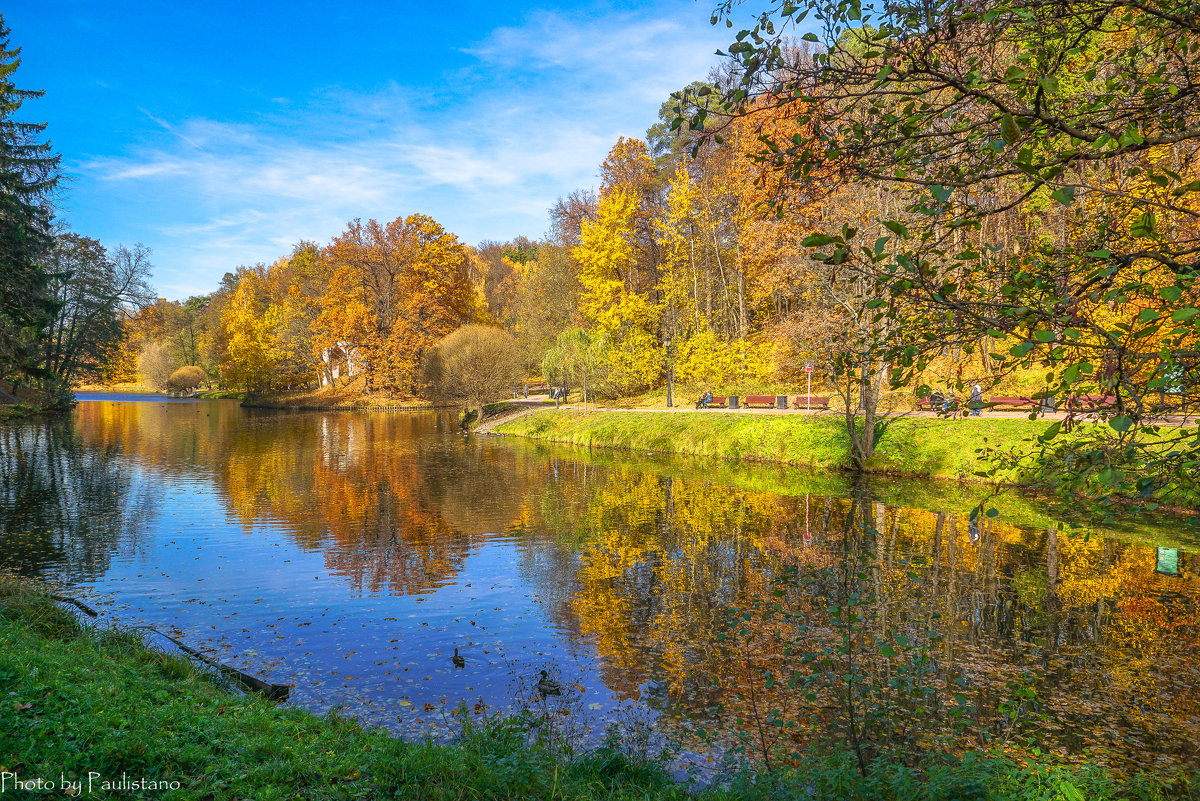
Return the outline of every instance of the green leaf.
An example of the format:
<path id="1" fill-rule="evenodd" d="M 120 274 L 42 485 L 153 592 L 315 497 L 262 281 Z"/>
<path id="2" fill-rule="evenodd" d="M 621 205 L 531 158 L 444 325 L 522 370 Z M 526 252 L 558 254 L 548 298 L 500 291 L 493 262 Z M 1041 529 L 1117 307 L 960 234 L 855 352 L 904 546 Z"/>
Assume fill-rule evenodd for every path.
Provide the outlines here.
<path id="1" fill-rule="evenodd" d="M 815 33 L 810 32 L 805 34 L 801 37 L 804 41 L 815 42 L 820 41 Z"/>
<path id="2" fill-rule="evenodd" d="M 936 200 L 940 202 L 947 202 L 953 191 L 953 187 L 938 185 L 930 186 L 931 193 Z"/>
<path id="3" fill-rule="evenodd" d="M 1069 781 L 1063 780 L 1059 785 L 1058 789 L 1065 801 L 1086 801 L 1084 794 Z"/>
<path id="4" fill-rule="evenodd" d="M 1122 415 L 1111 419 L 1109 422 L 1110 426 L 1117 431 L 1122 433 L 1128 430 L 1132 426 L 1134 421 L 1130 416 Z"/>
<path id="5" fill-rule="evenodd" d="M 888 657 L 894 657 L 896 653 L 895 649 L 889 644 L 885 643 L 880 646 L 880 651 L 883 656 Z"/>
<path id="6" fill-rule="evenodd" d="M 1132 225 L 1130 230 L 1132 236 L 1139 238 L 1152 238 L 1155 234 L 1155 219 L 1153 214 L 1149 212 L 1143 212 Z"/>
<path id="7" fill-rule="evenodd" d="M 1055 341 L 1055 334 L 1053 331 L 1043 330 L 1038 330 L 1033 333 L 1034 340 L 1040 343 L 1049 343 Z"/>
<path id="8" fill-rule="evenodd" d="M 1030 342 L 1026 342 L 1013 346 L 1009 351 L 1011 355 L 1019 358 L 1024 356 L 1030 352 L 1036 345 Z"/>
<path id="9" fill-rule="evenodd" d="M 1200 313 L 1200 308 L 1194 307 L 1187 307 L 1179 309 L 1172 313 L 1171 318 L 1174 322 L 1187 323 L 1195 319 Z"/>
<path id="10" fill-rule="evenodd" d="M 1178 286 L 1170 286 L 1159 289 L 1159 295 L 1165 300 L 1172 303 L 1177 302 L 1183 294 L 1182 288 Z"/>
<path id="11" fill-rule="evenodd" d="M 802 240 L 802 246 L 807 247 L 823 247 L 838 241 L 836 237 L 825 234 L 813 234 Z"/>
<path id="12" fill-rule="evenodd" d="M 897 221 L 888 220 L 881 222 L 886 228 L 902 238 L 907 239 L 909 236 L 909 232 L 906 226 Z"/>
<path id="13" fill-rule="evenodd" d="M 1074 201 L 1075 186 L 1063 186 L 1051 193 L 1051 198 L 1065 206 L 1070 204 Z"/>
<path id="14" fill-rule="evenodd" d="M 1042 443 L 1047 442 L 1055 437 L 1060 433 L 1062 425 L 1062 421 L 1056 421 L 1047 428 L 1038 438 Z"/>
<path id="15" fill-rule="evenodd" d="M 1011 145 L 1017 141 L 1020 137 L 1021 132 L 1015 120 L 1011 114 L 1004 114 L 1001 120 L 1001 135 L 1007 145 Z"/>

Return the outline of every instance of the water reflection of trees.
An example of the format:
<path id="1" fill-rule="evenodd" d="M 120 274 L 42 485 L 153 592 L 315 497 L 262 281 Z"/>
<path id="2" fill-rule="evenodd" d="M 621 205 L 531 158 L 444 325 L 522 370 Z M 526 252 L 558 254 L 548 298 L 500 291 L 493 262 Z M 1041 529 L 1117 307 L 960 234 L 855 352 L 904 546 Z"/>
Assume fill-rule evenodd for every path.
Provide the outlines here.
<path id="1" fill-rule="evenodd" d="M 894 696 L 877 699 L 880 710 L 921 720 L 923 728 L 891 731 L 918 744 L 949 737 L 952 746 L 1016 745 L 1032 737 L 1065 753 L 1096 749 L 1122 766 L 1159 759 L 1186 763 L 1199 755 L 1189 733 L 1200 712 L 1200 670 L 1196 664 L 1199 582 L 1187 554 L 1177 577 L 1157 573 L 1155 548 L 1106 538 L 1013 526 L 996 519 L 889 506 L 872 499 L 866 487 L 850 498 L 791 498 L 660 476 L 633 468 L 593 471 L 560 464 L 561 477 L 551 476 L 539 493 L 543 518 L 579 550 L 570 604 L 557 610 L 566 624 L 595 640 L 607 686 L 629 698 L 646 685 L 668 688 L 675 707 L 692 715 L 719 701 L 730 718 L 750 719 L 749 703 L 766 704 L 799 723 L 792 747 L 830 728 L 837 699 L 822 695 L 804 700 L 781 681 L 768 690 L 763 671 L 782 677 L 804 673 L 803 656 L 833 648 L 836 627 L 823 606 L 836 600 L 847 554 L 854 554 L 855 588 L 870 626 L 858 633 L 863 681 L 885 687 L 913 679 L 899 663 L 916 651 L 885 657 L 880 648 L 895 641 L 930 644 L 929 695 L 918 704 Z M 811 579 L 787 590 L 786 603 L 805 614 L 805 645 L 786 639 L 785 622 L 759 614 L 773 602 L 774 577 L 791 565 Z M 731 607 L 755 611 L 756 650 L 740 664 L 730 641 L 717 641 Z"/>
<path id="2" fill-rule="evenodd" d="M 297 415 L 265 425 L 244 427 L 226 441 L 227 452 L 218 471 L 218 484 L 228 496 L 230 511 L 249 526 L 267 519 L 283 525 L 303 546 L 322 549 L 328 570 L 349 580 L 359 591 L 415 594 L 446 583 L 460 572 L 473 544 L 481 538 L 481 528 L 455 526 L 447 516 L 460 511 L 432 460 L 454 473 L 455 465 L 447 462 L 459 449 L 438 449 L 436 427 L 447 422 L 434 416 L 365 415 Z"/>
<path id="3" fill-rule="evenodd" d="M 60 578 L 67 581 L 86 580 L 104 572 L 118 549 L 135 549 L 156 506 L 152 495 L 136 488 L 134 475 L 127 469 L 116 445 L 82 445 L 68 421 L 22 423 L 0 429 L 0 567 L 22 575 Z"/>
<path id="4" fill-rule="evenodd" d="M 1178 576 L 1159 573 L 1153 546 L 984 519 L 883 503 L 865 485 L 842 497 L 794 496 L 732 488 L 697 472 L 648 466 L 462 440 L 447 418 L 430 415 L 247 415 L 225 406 L 206 413 L 92 404 L 88 450 L 134 449 L 139 460 L 169 472 L 205 472 L 248 532 L 275 524 L 304 547 L 322 550 L 328 567 L 363 592 L 419 593 L 453 580 L 488 532 L 507 532 L 522 550 L 521 572 L 559 628 L 595 645 L 604 682 L 618 695 L 668 706 L 681 717 L 701 715 L 715 703 L 725 704 L 725 719 L 750 718 L 747 703 L 762 702 L 796 725 L 785 744 L 801 749 L 810 737 L 837 730 L 837 703 L 818 691 L 812 699 L 763 683 L 762 670 L 789 677 L 810 675 L 800 657 L 834 649 L 837 631 L 826 602 L 837 598 L 850 563 L 868 624 L 859 632 L 863 681 L 882 688 L 910 678 L 913 648 L 927 647 L 931 667 L 920 702 L 882 693 L 875 708 L 906 724 L 879 728 L 879 747 L 907 738 L 918 747 L 940 737 L 953 745 L 1010 744 L 1032 735 L 1065 753 L 1097 748 L 1122 765 L 1153 757 L 1185 762 L 1198 757 L 1187 737 L 1200 713 L 1196 558 L 1191 552 L 1167 563 Z M 757 613 L 783 589 L 782 608 L 807 617 L 804 647 L 785 653 L 791 622 Z M 736 651 L 727 610 L 749 610 L 756 640 L 749 651 Z M 794 588 L 774 581 L 789 566 L 810 578 Z M 886 657 L 879 644 L 897 645 L 912 642 Z M 51 522 L 38 530 L 64 530 Z"/>
<path id="5" fill-rule="evenodd" d="M 83 410 L 90 435 L 99 443 L 121 443 L 135 449 L 139 461 L 167 474 L 207 474 L 232 517 L 242 523 L 249 533 L 265 523 L 285 530 L 302 547 L 322 550 L 327 567 L 362 592 L 422 593 L 453 579 L 484 532 L 499 530 L 516 516 L 520 489 L 512 489 L 513 473 L 498 452 L 485 459 L 449 435 L 450 418 L 444 415 L 249 414 L 229 404 L 90 404 Z"/>

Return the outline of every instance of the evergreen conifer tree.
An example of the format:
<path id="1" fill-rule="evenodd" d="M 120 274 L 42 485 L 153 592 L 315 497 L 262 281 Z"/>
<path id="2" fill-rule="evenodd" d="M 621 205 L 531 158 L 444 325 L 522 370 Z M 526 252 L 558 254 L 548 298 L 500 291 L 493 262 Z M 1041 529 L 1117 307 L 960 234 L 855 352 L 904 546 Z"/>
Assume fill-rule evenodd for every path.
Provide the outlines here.
<path id="1" fill-rule="evenodd" d="M 45 92 L 16 88 L 13 75 L 20 65 L 20 48 L 10 47 L 9 31 L 0 15 L 0 380 L 7 382 L 38 374 L 33 346 L 52 318 L 55 304 L 48 290 L 47 256 L 53 244 L 49 198 L 59 179 L 60 158 L 42 137 L 46 124 L 20 121 L 15 117 L 25 100 L 42 96 Z"/>

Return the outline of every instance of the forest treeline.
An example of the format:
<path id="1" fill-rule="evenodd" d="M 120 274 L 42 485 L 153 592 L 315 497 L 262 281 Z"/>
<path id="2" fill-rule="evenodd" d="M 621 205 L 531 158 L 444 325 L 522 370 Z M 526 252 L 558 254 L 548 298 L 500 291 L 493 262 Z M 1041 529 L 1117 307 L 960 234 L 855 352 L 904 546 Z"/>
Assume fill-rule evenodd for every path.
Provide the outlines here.
<path id="1" fill-rule="evenodd" d="M 663 118 L 645 140 L 620 138 L 600 167 L 600 191 L 581 189 L 560 200 L 550 211 L 550 232 L 538 241 L 523 237 L 469 247 L 428 217 L 415 215 L 385 223 L 355 220 L 328 245 L 302 241 L 272 264 L 236 268 L 211 295 L 146 304 L 124 319 L 125 337 L 95 378 L 107 382 L 143 380 L 163 387 L 174 370 L 184 365 L 200 365 L 214 384 L 254 390 L 306 387 L 362 374 L 367 388 L 406 395 L 421 393 L 421 357 L 441 338 L 469 322 L 499 326 L 510 333 L 526 376 L 580 370 L 566 355 L 581 342 L 590 355 L 587 380 L 601 393 L 626 395 L 661 384 L 670 347 L 676 378 L 685 383 L 720 383 L 749 377 L 772 382 L 795 377 L 794 358 L 803 338 L 791 336 L 816 289 L 799 246 L 802 219 L 762 220 L 756 215 L 762 194 L 754 185 L 759 172 L 749 160 L 750 132 L 689 156 L 690 138 L 669 132 L 670 103 L 664 103 Z M 577 375 L 546 376 L 576 383 Z"/>

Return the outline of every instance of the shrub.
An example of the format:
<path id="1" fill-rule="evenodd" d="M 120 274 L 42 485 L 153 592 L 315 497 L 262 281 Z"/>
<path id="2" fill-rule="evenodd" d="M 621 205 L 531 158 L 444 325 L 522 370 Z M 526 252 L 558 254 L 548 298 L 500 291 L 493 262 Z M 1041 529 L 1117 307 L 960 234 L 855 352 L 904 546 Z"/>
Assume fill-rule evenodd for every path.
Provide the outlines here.
<path id="1" fill-rule="evenodd" d="M 166 387 L 173 391 L 186 391 L 194 389 L 206 381 L 208 377 L 205 371 L 198 366 L 188 365 L 179 368 L 172 373 L 166 383 Z"/>
<path id="2" fill-rule="evenodd" d="M 521 365 L 517 345 L 510 335 L 498 328 L 483 325 L 471 324 L 460 328 L 445 337 L 426 353 L 423 364 L 422 377 L 427 392 L 436 400 L 460 403 L 469 409 L 480 409 L 485 403 L 510 396 L 513 387 L 521 380 Z"/>

